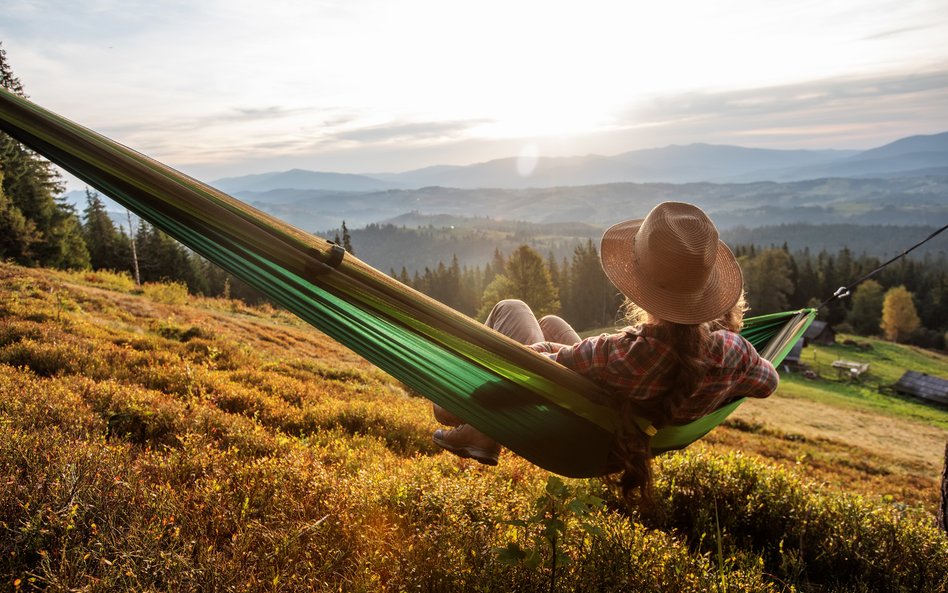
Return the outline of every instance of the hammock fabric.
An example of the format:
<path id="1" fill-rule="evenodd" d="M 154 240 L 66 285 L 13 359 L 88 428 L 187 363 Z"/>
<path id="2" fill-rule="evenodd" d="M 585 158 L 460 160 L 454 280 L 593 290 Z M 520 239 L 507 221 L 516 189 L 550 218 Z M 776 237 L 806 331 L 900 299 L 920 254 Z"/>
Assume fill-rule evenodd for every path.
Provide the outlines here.
<path id="1" fill-rule="evenodd" d="M 451 411 L 524 458 L 552 472 L 571 477 L 590 477 L 609 473 L 609 453 L 618 424 L 603 390 L 587 379 L 376 270 L 327 241 L 294 228 L 196 180 L 0 88 L 0 129 L 133 211 L 147 221 L 255 288 L 429 399 Z M 815 316 L 815 309 L 748 318 L 743 333 L 765 357 L 778 365 Z M 683 448 L 718 425 L 740 404 L 738 400 L 693 423 L 660 429 L 652 440 L 654 453 Z M 643 429 L 651 427 L 647 419 L 639 420 Z"/>

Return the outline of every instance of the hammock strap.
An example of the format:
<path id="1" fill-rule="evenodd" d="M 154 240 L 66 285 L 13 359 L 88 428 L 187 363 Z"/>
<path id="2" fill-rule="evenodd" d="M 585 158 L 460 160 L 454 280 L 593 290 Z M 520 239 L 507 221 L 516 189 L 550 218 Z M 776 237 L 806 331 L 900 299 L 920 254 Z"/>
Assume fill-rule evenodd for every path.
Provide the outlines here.
<path id="1" fill-rule="evenodd" d="M 844 298 L 850 296 L 851 290 L 864 281 L 870 278 L 895 261 L 905 256 L 910 252 L 940 234 L 948 228 L 948 223 L 946 225 L 935 231 L 926 238 L 900 253 L 849 285 L 838 288 L 834 294 L 819 305 L 816 309 L 822 309 L 834 300 L 838 298 Z"/>

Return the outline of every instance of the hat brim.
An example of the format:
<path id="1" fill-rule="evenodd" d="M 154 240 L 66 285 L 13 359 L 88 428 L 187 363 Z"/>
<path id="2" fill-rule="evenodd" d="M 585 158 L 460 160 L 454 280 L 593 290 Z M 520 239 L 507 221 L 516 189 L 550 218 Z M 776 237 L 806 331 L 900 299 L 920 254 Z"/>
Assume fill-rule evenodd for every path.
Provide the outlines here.
<path id="1" fill-rule="evenodd" d="M 636 219 L 619 223 L 606 230 L 601 240 L 600 257 L 603 270 L 612 283 L 630 300 L 650 314 L 660 319 L 682 324 L 696 324 L 719 319 L 737 303 L 743 291 L 743 275 L 737 260 L 726 244 L 719 240 L 715 261 L 705 283 L 693 291 L 686 292 L 663 289 L 650 281 L 634 263 L 632 247 L 634 239 L 645 219 Z"/>

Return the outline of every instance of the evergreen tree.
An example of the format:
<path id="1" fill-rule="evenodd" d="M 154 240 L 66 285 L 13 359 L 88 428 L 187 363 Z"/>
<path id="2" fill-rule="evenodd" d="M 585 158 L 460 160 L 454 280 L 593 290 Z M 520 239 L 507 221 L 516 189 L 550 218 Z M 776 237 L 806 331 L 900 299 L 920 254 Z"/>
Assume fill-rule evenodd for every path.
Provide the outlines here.
<path id="1" fill-rule="evenodd" d="M 87 188 L 86 193 L 87 205 L 83 213 L 83 236 L 89 253 L 91 266 L 95 269 L 126 270 L 130 269 L 130 254 L 131 248 L 129 239 L 117 229 L 107 211 L 104 203 L 98 193 Z"/>
<path id="2" fill-rule="evenodd" d="M 463 313 L 474 316 L 481 304 L 484 290 L 483 273 L 479 267 L 471 268 L 464 267 L 461 271 L 460 294 L 457 309 Z"/>
<path id="3" fill-rule="evenodd" d="M 349 231 L 344 220 L 342 222 L 342 247 L 350 254 L 354 255 L 354 251 L 352 247 L 351 238 Z"/>
<path id="4" fill-rule="evenodd" d="M 948 328 L 948 265 L 943 254 L 940 262 L 927 254 L 923 262 L 922 273 L 918 281 L 917 303 L 919 317 L 923 326 L 935 330 Z"/>
<path id="5" fill-rule="evenodd" d="M 853 328 L 855 332 L 861 335 L 874 335 L 878 333 L 882 316 L 884 297 L 884 289 L 876 280 L 868 279 L 855 288 L 852 298 L 852 307 L 846 319 Z"/>
<path id="6" fill-rule="evenodd" d="M 813 260 L 807 247 L 802 253 L 795 257 L 797 273 L 796 274 L 796 284 L 793 293 L 790 298 L 790 307 L 799 308 L 805 307 L 810 300 L 814 298 L 818 298 L 822 294 L 818 275 L 813 266 Z"/>
<path id="7" fill-rule="evenodd" d="M 495 276 L 503 274 L 506 261 L 503 255 L 499 248 L 495 248 L 491 261 L 486 265 L 484 275 L 484 281 L 486 285 L 489 285 L 493 280 Z"/>
<path id="8" fill-rule="evenodd" d="M 139 258 L 141 276 L 142 282 L 178 281 L 186 283 L 191 288 L 195 288 L 195 280 L 198 275 L 188 251 L 176 241 L 157 228 L 140 221 L 140 225 L 136 235 L 136 245 Z"/>
<path id="9" fill-rule="evenodd" d="M 584 244 L 580 244 L 575 247 L 569 273 L 568 289 L 563 297 L 563 315 L 572 326 L 581 331 L 587 329 L 598 328 L 615 323 L 616 314 L 623 300 L 621 294 L 608 279 L 602 269 L 597 247 L 590 239 Z"/>
<path id="10" fill-rule="evenodd" d="M 897 342 L 904 342 L 921 325 L 911 294 L 905 287 L 901 285 L 888 290 L 885 295 L 883 305 L 881 329 L 887 339 Z"/>
<path id="11" fill-rule="evenodd" d="M 34 225 L 35 233 L 26 232 L 14 221 L 13 226 L 20 229 L 22 238 L 35 239 L 27 246 L 12 251 L 19 251 L 22 264 L 65 268 L 83 268 L 89 266 L 89 255 L 82 237 L 81 224 L 75 211 L 64 202 L 56 199 L 64 190 L 60 176 L 50 163 L 24 147 L 8 135 L 0 133 L 0 171 L 3 175 L 0 187 L 14 209 Z M 26 97 L 22 84 L 13 74 L 6 59 L 6 52 L 0 46 L 0 85 L 18 95 Z M 8 205 L 5 211 L 8 225 L 19 216 Z"/>
<path id="12" fill-rule="evenodd" d="M 527 303 L 538 317 L 559 312 L 560 305 L 556 291 L 542 257 L 534 250 L 526 245 L 522 245 L 511 254 L 504 265 L 504 273 L 496 276 L 485 290 L 482 307 L 478 315 L 484 318 L 497 301 L 509 298 L 519 299 Z"/>
<path id="13" fill-rule="evenodd" d="M 21 211 L 7 198 L 2 189 L 2 171 L 0 171 L 0 259 L 11 259 L 22 264 L 30 263 L 33 259 L 32 246 L 40 240 L 40 236 L 33 222 L 25 218 Z"/>
<path id="14" fill-rule="evenodd" d="M 14 76 L 11 68 L 7 60 L 6 52 L 2 46 L 2 42 L 0 42 L 0 85 L 4 88 L 18 96 L 26 98 L 27 96 L 20 80 Z"/>
<path id="15" fill-rule="evenodd" d="M 779 312 L 788 309 L 789 298 L 794 289 L 790 276 L 790 256 L 784 251 L 780 249 L 768 249 L 753 257 L 747 256 L 740 261 L 744 275 L 744 282 L 748 300 L 755 315 Z"/>

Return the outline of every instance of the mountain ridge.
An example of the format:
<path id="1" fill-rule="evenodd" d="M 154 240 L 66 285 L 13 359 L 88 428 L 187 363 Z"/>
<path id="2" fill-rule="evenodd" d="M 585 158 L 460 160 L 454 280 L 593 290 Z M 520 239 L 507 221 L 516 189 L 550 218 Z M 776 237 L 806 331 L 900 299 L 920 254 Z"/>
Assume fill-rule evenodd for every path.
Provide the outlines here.
<path id="1" fill-rule="evenodd" d="M 610 156 L 590 154 L 580 156 L 524 158 L 504 157 L 466 165 L 434 165 L 399 173 L 351 174 L 309 171 L 300 169 L 218 179 L 210 183 L 221 190 L 231 192 L 291 189 L 314 189 L 344 191 L 359 191 L 393 189 L 417 189 L 429 186 L 451 187 L 464 189 L 549 187 L 591 185 L 628 182 L 654 182 L 685 183 L 702 181 L 717 182 L 790 181 L 827 177 L 862 177 L 873 174 L 914 176 L 925 170 L 948 166 L 948 132 L 935 134 L 910 136 L 869 150 L 805 149 L 770 149 L 703 143 L 677 144 L 625 152 Z"/>

